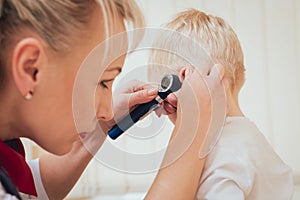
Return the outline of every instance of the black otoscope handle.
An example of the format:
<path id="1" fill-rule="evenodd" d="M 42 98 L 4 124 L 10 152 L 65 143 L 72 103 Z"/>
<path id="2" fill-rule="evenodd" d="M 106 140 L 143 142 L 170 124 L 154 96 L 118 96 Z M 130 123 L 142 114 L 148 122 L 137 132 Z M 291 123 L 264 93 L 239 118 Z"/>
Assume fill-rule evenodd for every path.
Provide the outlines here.
<path id="1" fill-rule="evenodd" d="M 142 117 L 153 110 L 159 106 L 162 102 L 170 93 L 175 92 L 181 88 L 181 83 L 179 77 L 175 75 L 166 75 L 162 80 L 160 88 L 157 97 L 151 101 L 140 105 L 138 106 L 126 116 L 122 119 L 111 129 L 108 132 L 109 137 L 114 140 L 117 138 L 137 122 L 139 121 L 141 117 Z"/>
<path id="2" fill-rule="evenodd" d="M 137 122 L 141 119 L 140 118 L 147 114 L 151 109 L 151 108 L 157 106 L 155 105 L 159 104 L 155 99 L 147 103 L 142 104 L 137 107 L 120 121 L 111 129 L 109 130 L 108 134 L 110 137 L 110 138 L 114 140 L 120 136 L 123 132 L 127 130 Z"/>

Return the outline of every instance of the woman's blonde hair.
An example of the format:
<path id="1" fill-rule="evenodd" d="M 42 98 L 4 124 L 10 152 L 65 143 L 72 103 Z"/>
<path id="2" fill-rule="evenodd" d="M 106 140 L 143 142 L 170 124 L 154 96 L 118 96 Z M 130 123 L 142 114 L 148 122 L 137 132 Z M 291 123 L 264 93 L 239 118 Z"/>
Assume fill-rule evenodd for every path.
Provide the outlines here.
<path id="1" fill-rule="evenodd" d="M 134 0 L 0 0 L 0 86 L 4 82 L 5 76 L 4 64 L 5 66 L 4 54 L 8 46 L 13 44 L 22 31 L 29 30 L 33 31 L 39 35 L 52 50 L 57 51 L 61 51 L 68 50 L 74 36 L 79 35 L 84 30 L 84 26 L 88 23 L 96 3 L 99 3 L 101 8 L 104 19 L 106 37 L 110 35 L 111 28 L 117 16 L 121 16 L 126 21 L 132 23 L 133 27 L 139 27 L 143 26 L 143 18 L 140 10 Z"/>
<path id="2" fill-rule="evenodd" d="M 234 90 L 238 85 L 239 89 L 243 84 L 245 79 L 244 74 L 245 70 L 244 65 L 244 61 L 242 49 L 238 38 L 232 28 L 222 18 L 206 14 L 195 9 L 189 9 L 189 10 L 179 13 L 171 22 L 166 25 L 166 28 L 180 33 L 190 38 L 200 45 L 206 52 L 214 64 L 221 64 L 226 68 L 225 76 L 230 78 Z M 160 63 L 175 68 L 176 72 L 187 65 L 181 58 L 177 58 L 173 55 L 159 52 L 154 50 L 150 57 L 150 61 L 149 78 L 160 70 L 157 64 L 150 64 L 164 62 L 166 63 Z M 170 37 L 168 38 L 161 38 L 157 43 L 161 43 L 164 48 L 176 52 L 176 48 L 184 48 L 187 44 L 181 44 L 180 40 Z M 197 52 L 193 52 L 193 48 L 186 47 L 192 56 L 202 56 L 197 54 Z M 169 44 L 165 44 L 167 40 Z"/>

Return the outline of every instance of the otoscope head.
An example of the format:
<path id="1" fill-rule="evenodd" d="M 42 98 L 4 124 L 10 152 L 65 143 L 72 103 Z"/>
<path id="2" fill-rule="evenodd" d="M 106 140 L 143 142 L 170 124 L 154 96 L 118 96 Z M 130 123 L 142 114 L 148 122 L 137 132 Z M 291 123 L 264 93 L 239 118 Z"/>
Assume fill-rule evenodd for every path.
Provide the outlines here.
<path id="1" fill-rule="evenodd" d="M 161 99 L 165 99 L 169 94 L 178 91 L 181 87 L 181 82 L 178 76 L 173 74 L 168 75 L 164 76 L 161 82 L 161 84 L 159 90 L 158 95 Z"/>

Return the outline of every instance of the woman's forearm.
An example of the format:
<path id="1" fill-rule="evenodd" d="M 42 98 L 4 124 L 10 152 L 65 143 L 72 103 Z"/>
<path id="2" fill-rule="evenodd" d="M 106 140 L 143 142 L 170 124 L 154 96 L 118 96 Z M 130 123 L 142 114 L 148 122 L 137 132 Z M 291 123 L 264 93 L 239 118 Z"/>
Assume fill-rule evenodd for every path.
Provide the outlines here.
<path id="1" fill-rule="evenodd" d="M 189 130 L 181 127 L 181 129 L 175 126 L 173 133 L 176 136 L 173 136 L 174 140 L 167 150 L 162 166 L 167 166 L 160 169 L 157 176 L 146 197 L 146 199 L 170 199 L 175 200 L 183 199 L 185 200 L 194 198 L 199 182 L 205 162 L 205 158 L 200 160 L 199 153 L 204 139 L 206 135 L 206 131 L 209 123 L 209 116 L 207 116 L 206 119 L 202 118 L 202 127 L 200 127 L 195 135 L 194 139 L 178 159 L 173 162 L 169 165 L 166 164 L 175 158 L 173 153 L 178 154 L 175 148 L 181 148 L 182 138 L 180 138 L 180 134 L 183 136 L 189 134 L 183 131 L 185 130 Z M 186 124 L 187 128 L 190 125 Z"/>
<path id="2" fill-rule="evenodd" d="M 202 172 L 205 162 L 205 158 L 201 160 L 199 154 L 211 122 L 211 105 L 210 96 L 203 84 L 200 84 L 202 79 L 197 76 L 197 73 L 193 73 L 188 80 L 190 84 L 194 86 L 192 90 L 188 84 L 183 84 L 179 99 L 177 111 L 177 117 L 174 130 L 160 170 L 145 199 L 165 199 L 167 200 L 194 199 L 195 194 L 198 187 Z"/>
<path id="3" fill-rule="evenodd" d="M 47 153 L 41 156 L 40 161 L 40 171 L 43 184 L 49 199 L 64 199 L 71 190 L 80 177 L 86 167 L 92 158 L 93 157 L 89 152 L 84 146 L 81 141 L 76 141 L 73 146 L 72 150 L 67 154 L 62 156 L 58 156 L 51 154 Z"/>
<path id="4" fill-rule="evenodd" d="M 145 199 L 174 199 L 172 200 L 179 199 L 183 199 L 185 200 L 190 199 L 194 199 L 205 161 L 204 159 L 200 160 L 199 158 L 194 155 L 198 155 L 190 150 L 188 150 L 185 154 L 174 163 L 167 167 L 160 170 L 156 178 Z"/>

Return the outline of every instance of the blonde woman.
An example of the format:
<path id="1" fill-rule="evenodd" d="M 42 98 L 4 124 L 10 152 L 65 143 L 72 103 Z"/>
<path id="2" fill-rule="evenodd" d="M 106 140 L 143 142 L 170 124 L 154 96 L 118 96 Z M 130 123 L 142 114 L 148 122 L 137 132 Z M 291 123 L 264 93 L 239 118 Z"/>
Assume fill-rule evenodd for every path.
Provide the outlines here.
<path id="1" fill-rule="evenodd" d="M 82 62 L 93 48 L 108 37 L 125 31 L 124 20 L 131 22 L 137 27 L 142 26 L 142 17 L 138 8 L 134 1 L 119 0 L 0 0 L 0 94 L 1 98 L 0 113 L 0 140 L 1 170 L 0 199 L 28 199 L 32 198 L 45 199 L 63 199 L 75 184 L 92 157 L 80 141 L 75 127 L 72 112 L 72 92 L 76 74 Z M 199 74 L 190 70 L 186 75 L 186 79 L 193 86 L 199 99 L 199 106 L 204 114 L 199 117 L 203 124 L 197 130 L 196 139 L 180 158 L 168 166 L 160 170 L 146 198 L 151 199 L 192 199 L 196 190 L 204 160 L 200 160 L 197 155 L 209 123 L 210 115 L 209 97 L 203 80 L 199 82 Z M 100 77 L 96 93 L 96 112 L 99 122 L 104 123 L 111 121 L 113 116 L 111 98 L 111 88 L 115 77 L 120 73 L 126 56 L 122 56 L 109 66 Z M 19 137 L 25 137 L 34 141 L 50 153 L 43 156 L 37 161 L 27 163 L 24 158 L 25 153 Z M 156 96 L 157 90 L 140 87 L 139 91 L 133 90 L 129 95 L 132 106 L 151 100 Z M 180 128 L 180 119 L 173 130 L 175 135 L 185 134 Z M 210 77 L 219 85 L 218 71 L 213 69 Z M 167 150 L 166 161 L 173 150 Z M 187 92 L 187 87 L 183 86 L 182 93 Z"/>

